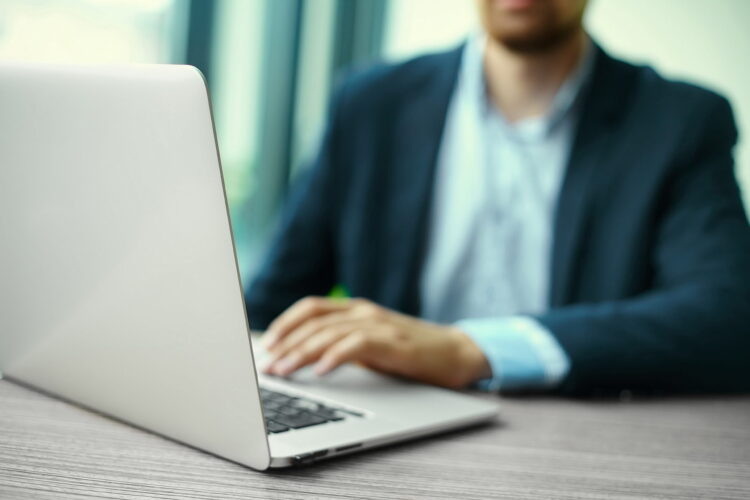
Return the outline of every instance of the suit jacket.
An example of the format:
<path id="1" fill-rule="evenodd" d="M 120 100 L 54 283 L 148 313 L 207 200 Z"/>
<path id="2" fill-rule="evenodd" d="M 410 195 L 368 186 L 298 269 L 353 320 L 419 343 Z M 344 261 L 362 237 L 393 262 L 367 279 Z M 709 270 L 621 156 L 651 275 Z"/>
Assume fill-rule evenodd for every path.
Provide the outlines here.
<path id="1" fill-rule="evenodd" d="M 571 395 L 622 389 L 653 391 L 750 391 L 750 231 L 733 170 L 732 150 L 738 136 L 729 104 L 723 97 L 695 86 L 665 80 L 649 67 L 631 65 L 612 58 L 597 46 L 591 83 L 586 87 L 580 119 L 558 201 L 554 230 L 549 311 L 536 317 L 554 335 L 571 360 L 571 370 L 557 390 Z M 368 298 L 386 307 L 416 316 L 420 313 L 418 283 L 424 260 L 434 173 L 449 101 L 456 81 L 462 50 L 428 55 L 400 64 L 379 66 L 349 77 L 334 94 L 328 126 L 316 161 L 291 194 L 265 264 L 245 294 L 250 325 L 261 329 L 293 302 L 306 295 L 326 295 L 334 284 L 341 283 L 355 296 Z"/>

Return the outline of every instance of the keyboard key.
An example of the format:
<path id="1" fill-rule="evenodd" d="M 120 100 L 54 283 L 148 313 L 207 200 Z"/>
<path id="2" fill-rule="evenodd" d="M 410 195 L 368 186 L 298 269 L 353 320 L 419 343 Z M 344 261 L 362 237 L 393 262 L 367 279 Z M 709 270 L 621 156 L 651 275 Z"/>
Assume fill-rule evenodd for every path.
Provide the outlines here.
<path id="1" fill-rule="evenodd" d="M 305 411 L 305 410 L 291 406 L 283 406 L 278 409 L 278 413 L 288 416 L 295 416 Z"/>
<path id="2" fill-rule="evenodd" d="M 280 415 L 282 414 L 278 413 L 280 412 L 265 410 L 265 408 L 263 414 L 266 419 L 274 420 Z"/>
<path id="3" fill-rule="evenodd" d="M 327 422 L 327 419 L 318 416 L 308 412 L 302 412 L 294 416 L 281 415 L 277 417 L 277 422 L 294 429 L 302 428 L 320 424 Z"/>
<path id="4" fill-rule="evenodd" d="M 266 423 L 266 427 L 268 432 L 271 433 L 277 433 L 284 432 L 289 430 L 289 427 L 283 425 L 276 422 L 272 420 L 267 420 Z"/>
<path id="5" fill-rule="evenodd" d="M 345 419 L 347 415 L 362 417 L 360 413 L 329 407 L 321 403 L 304 398 L 290 396 L 266 389 L 260 389 L 263 406 L 263 411 L 269 433 L 284 432 L 290 428 L 297 429 Z"/>
<path id="6" fill-rule="evenodd" d="M 322 407 L 315 410 L 310 411 L 320 417 L 326 419 L 330 421 L 339 421 L 345 418 L 334 410 L 329 408 Z"/>
<path id="7" fill-rule="evenodd" d="M 276 401 L 270 400 L 268 401 L 264 400 L 263 403 L 264 410 L 276 411 L 284 406 L 284 404 Z"/>

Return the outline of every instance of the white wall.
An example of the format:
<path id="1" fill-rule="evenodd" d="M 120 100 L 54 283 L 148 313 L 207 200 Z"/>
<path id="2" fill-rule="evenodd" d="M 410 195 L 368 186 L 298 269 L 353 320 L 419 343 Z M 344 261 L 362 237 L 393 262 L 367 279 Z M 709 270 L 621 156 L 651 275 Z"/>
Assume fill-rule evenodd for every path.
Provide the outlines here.
<path id="1" fill-rule="evenodd" d="M 387 59 L 394 60 L 406 58 L 419 53 L 440 50 L 460 43 L 470 31 L 478 26 L 474 2 L 470 0 L 389 0 L 386 21 L 386 30 L 384 38 L 384 54 Z"/>
<path id="2" fill-rule="evenodd" d="M 671 78 L 685 79 L 714 89 L 729 98 L 732 103 L 740 132 L 740 142 L 736 152 L 737 174 L 743 188 L 746 207 L 750 207 L 750 0 L 590 0 L 586 21 L 587 28 L 594 38 L 613 55 L 634 61 L 651 63 L 663 74 Z M 477 27 L 474 2 L 467 0 L 391 0 L 385 42 L 385 54 L 388 59 L 401 59 L 424 51 L 441 49 L 455 44 Z"/>

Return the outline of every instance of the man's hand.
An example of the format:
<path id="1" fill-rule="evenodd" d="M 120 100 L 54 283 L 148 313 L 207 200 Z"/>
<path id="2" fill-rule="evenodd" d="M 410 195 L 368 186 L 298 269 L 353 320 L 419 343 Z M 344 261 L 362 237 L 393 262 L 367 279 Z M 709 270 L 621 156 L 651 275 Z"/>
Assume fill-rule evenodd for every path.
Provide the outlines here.
<path id="1" fill-rule="evenodd" d="M 347 362 L 358 362 L 378 371 L 415 379 L 423 382 L 453 388 L 463 387 L 474 381 L 491 376 L 491 370 L 483 353 L 471 339 L 457 328 L 435 324 L 394 312 L 363 299 L 346 300 L 309 297 L 297 302 L 277 318 L 269 327 L 263 341 L 271 356 L 264 369 L 266 373 L 285 376 L 306 365 L 316 363 L 314 370 L 320 376 Z"/>

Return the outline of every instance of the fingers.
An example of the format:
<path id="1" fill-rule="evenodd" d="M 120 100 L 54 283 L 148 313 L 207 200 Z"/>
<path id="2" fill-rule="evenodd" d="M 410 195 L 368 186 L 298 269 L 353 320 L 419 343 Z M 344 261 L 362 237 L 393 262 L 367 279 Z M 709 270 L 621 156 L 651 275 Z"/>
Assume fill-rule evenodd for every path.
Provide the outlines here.
<path id="1" fill-rule="evenodd" d="M 329 372 L 341 364 L 351 361 L 363 361 L 380 358 L 378 365 L 387 370 L 391 364 L 398 362 L 398 357 L 391 359 L 387 356 L 399 339 L 389 333 L 399 330 L 392 323 L 401 323 L 403 318 L 365 299 L 353 299 L 345 301 L 334 301 L 317 297 L 310 297 L 297 302 L 272 323 L 267 334 L 266 346 L 271 356 L 263 371 L 270 374 L 285 376 L 311 363 L 319 361 L 316 371 L 321 374 Z"/>
<path id="2" fill-rule="evenodd" d="M 347 311 L 333 312 L 328 314 L 312 318 L 299 325 L 273 344 L 268 350 L 271 355 L 270 361 L 273 362 L 285 356 L 307 340 L 308 338 L 330 327 L 339 327 L 344 324 L 352 322 L 352 319 Z"/>
<path id="3" fill-rule="evenodd" d="M 319 332 L 309 337 L 303 342 L 295 346 L 293 350 L 283 357 L 271 363 L 265 367 L 264 372 L 282 376 L 286 376 L 299 369 L 318 360 L 327 349 L 352 331 L 352 324 L 344 324 L 330 327 Z"/>
<path id="4" fill-rule="evenodd" d="M 306 297 L 298 301 L 290 307 L 269 325 L 266 333 L 263 338 L 264 346 L 270 350 L 282 339 L 299 326 L 312 318 L 326 314 L 333 311 L 342 310 L 347 307 L 347 301 L 333 300 L 320 297 Z"/>
<path id="5" fill-rule="evenodd" d="M 347 362 L 360 362 L 377 371 L 412 378 L 423 382 L 455 388 L 461 387 L 485 375 L 489 370 L 489 365 L 481 351 L 466 334 L 454 328 L 427 322 L 396 313 L 364 299 L 354 299 L 344 302 L 335 302 L 327 299 L 311 298 L 297 302 L 272 324 L 272 341 L 269 348 L 272 358 L 263 371 L 285 377 L 302 367 L 315 363 L 315 374 L 324 375 Z"/>
<path id="6" fill-rule="evenodd" d="M 373 351 L 374 345 L 369 339 L 366 331 L 358 330 L 347 335 L 324 352 L 314 369 L 315 373 L 320 376 L 325 375 L 339 366 L 348 362 L 366 361 L 370 357 L 379 355 Z"/>
<path id="7" fill-rule="evenodd" d="M 388 359 L 392 346 L 387 342 L 381 341 L 378 328 L 368 328 L 365 322 L 344 324 L 331 327 L 312 336 L 304 343 L 296 348 L 284 358 L 267 367 L 266 371 L 281 376 L 286 376 L 300 368 L 318 361 L 315 367 L 315 373 L 322 376 L 343 364 L 349 362 L 367 362 L 375 359 Z"/>

